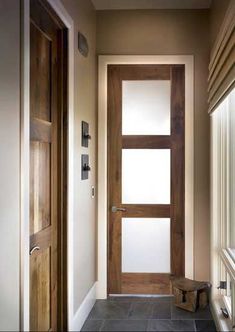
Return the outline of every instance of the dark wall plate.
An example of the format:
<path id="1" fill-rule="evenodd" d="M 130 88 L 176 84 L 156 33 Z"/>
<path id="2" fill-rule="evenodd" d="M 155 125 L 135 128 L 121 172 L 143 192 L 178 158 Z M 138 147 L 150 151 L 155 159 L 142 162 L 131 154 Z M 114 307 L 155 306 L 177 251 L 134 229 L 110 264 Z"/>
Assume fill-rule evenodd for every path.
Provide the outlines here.
<path id="1" fill-rule="evenodd" d="M 89 173 L 91 170 L 90 166 L 89 165 L 89 155 L 87 154 L 82 154 L 81 157 L 81 179 L 84 180 L 88 179 L 89 177 Z"/>
<path id="2" fill-rule="evenodd" d="M 87 122 L 83 121 L 82 122 L 82 126 L 81 131 L 82 139 L 81 137 L 82 142 L 82 146 L 84 147 L 88 147 L 89 145 L 89 141 L 91 138 L 90 134 L 89 133 L 89 124 Z"/>

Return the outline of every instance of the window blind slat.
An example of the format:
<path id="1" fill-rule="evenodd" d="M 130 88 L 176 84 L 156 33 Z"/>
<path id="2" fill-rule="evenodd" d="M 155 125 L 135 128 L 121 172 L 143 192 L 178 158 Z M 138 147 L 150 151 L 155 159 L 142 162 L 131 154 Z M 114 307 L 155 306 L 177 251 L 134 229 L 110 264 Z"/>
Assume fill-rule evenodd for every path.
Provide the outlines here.
<path id="1" fill-rule="evenodd" d="M 214 48 L 211 55 L 211 59 L 209 67 L 208 87 L 209 99 L 209 113 L 213 112 L 214 110 L 225 97 L 231 89 L 235 84 L 235 20 L 235 1 L 231 1 L 231 3 L 226 14 L 224 22 L 222 26 L 221 31 L 218 37 Z"/>
<path id="2" fill-rule="evenodd" d="M 218 89 L 209 101 L 209 112 L 212 113 L 218 106 L 227 96 L 232 90 L 234 87 L 235 89 L 235 67 L 233 64 L 233 67 L 229 73 L 227 74 L 225 79 L 220 85 Z"/>
<path id="3" fill-rule="evenodd" d="M 211 55 L 209 67 L 209 73 L 210 71 L 209 78 L 210 78 L 214 71 L 216 67 L 216 65 L 222 54 L 226 48 L 234 33 L 235 27 L 235 14 L 234 12 L 234 16 L 229 19 L 232 19 L 228 22 L 227 23 L 228 26 L 224 29 L 222 30 L 223 32 L 223 37 L 222 39 L 220 35 L 219 42 L 217 40 L 217 48 L 213 49 L 215 50 L 211 52 Z"/>
<path id="4" fill-rule="evenodd" d="M 231 65 L 234 61 L 235 43 L 235 33 L 234 33 L 231 38 L 228 45 L 227 46 L 224 50 L 225 51 L 221 54 L 221 58 L 218 61 L 217 65 L 214 70 L 211 74 L 209 78 L 209 90 L 210 90 L 218 77 L 225 66 L 227 66 Z"/>
<path id="5" fill-rule="evenodd" d="M 220 70 L 217 75 L 217 76 L 214 80 L 210 88 L 209 102 L 212 98 L 213 98 L 220 87 L 226 79 L 230 74 L 231 70 L 232 71 L 235 64 L 234 62 L 235 56 L 235 47 L 232 52 L 230 54 L 227 60 L 223 64 L 220 68 Z"/>

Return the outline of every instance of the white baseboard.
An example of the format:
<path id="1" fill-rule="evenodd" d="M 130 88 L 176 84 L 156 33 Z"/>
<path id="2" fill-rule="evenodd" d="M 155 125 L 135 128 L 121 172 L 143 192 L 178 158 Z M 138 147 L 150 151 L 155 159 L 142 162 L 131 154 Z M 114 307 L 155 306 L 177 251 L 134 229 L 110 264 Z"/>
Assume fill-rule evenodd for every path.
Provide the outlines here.
<path id="1" fill-rule="evenodd" d="M 87 295 L 80 306 L 75 314 L 71 325 L 69 329 L 71 331 L 80 331 L 90 312 L 95 303 L 96 299 L 96 283 L 95 283 L 88 293 Z"/>

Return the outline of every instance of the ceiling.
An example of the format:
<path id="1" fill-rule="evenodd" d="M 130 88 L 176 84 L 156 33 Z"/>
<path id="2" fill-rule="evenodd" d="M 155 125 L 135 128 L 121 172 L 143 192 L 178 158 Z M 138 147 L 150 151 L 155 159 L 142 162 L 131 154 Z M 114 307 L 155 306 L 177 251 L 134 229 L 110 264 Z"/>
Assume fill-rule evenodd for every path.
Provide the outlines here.
<path id="1" fill-rule="evenodd" d="M 92 0 L 93 3 L 96 10 L 109 10 L 130 9 L 196 9 L 209 8 L 211 4 L 212 0 Z"/>

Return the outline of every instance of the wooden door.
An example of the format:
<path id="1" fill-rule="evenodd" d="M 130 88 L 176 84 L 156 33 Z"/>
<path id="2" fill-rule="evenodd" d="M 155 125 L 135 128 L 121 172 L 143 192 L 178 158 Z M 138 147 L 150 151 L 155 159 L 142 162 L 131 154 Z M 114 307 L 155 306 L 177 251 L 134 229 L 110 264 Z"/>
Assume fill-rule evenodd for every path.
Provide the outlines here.
<path id="1" fill-rule="evenodd" d="M 30 7 L 30 129 L 30 331 L 57 331 L 66 323 L 61 321 L 61 311 L 65 286 L 61 268 L 66 268 L 63 258 L 66 254 L 66 250 L 62 255 L 64 243 L 61 239 L 66 237 L 65 231 L 66 215 L 66 194 L 63 190 L 66 180 L 65 168 L 66 162 L 66 132 L 63 117 L 66 121 L 65 111 L 66 97 L 66 80 L 65 32 L 61 23 L 51 10 L 46 1 L 30 0 Z"/>
<path id="2" fill-rule="evenodd" d="M 108 65 L 108 218 L 109 222 L 108 257 L 108 294 L 170 294 L 170 276 L 184 276 L 185 270 L 184 191 L 184 143 L 185 83 L 185 69 L 183 65 Z"/>

